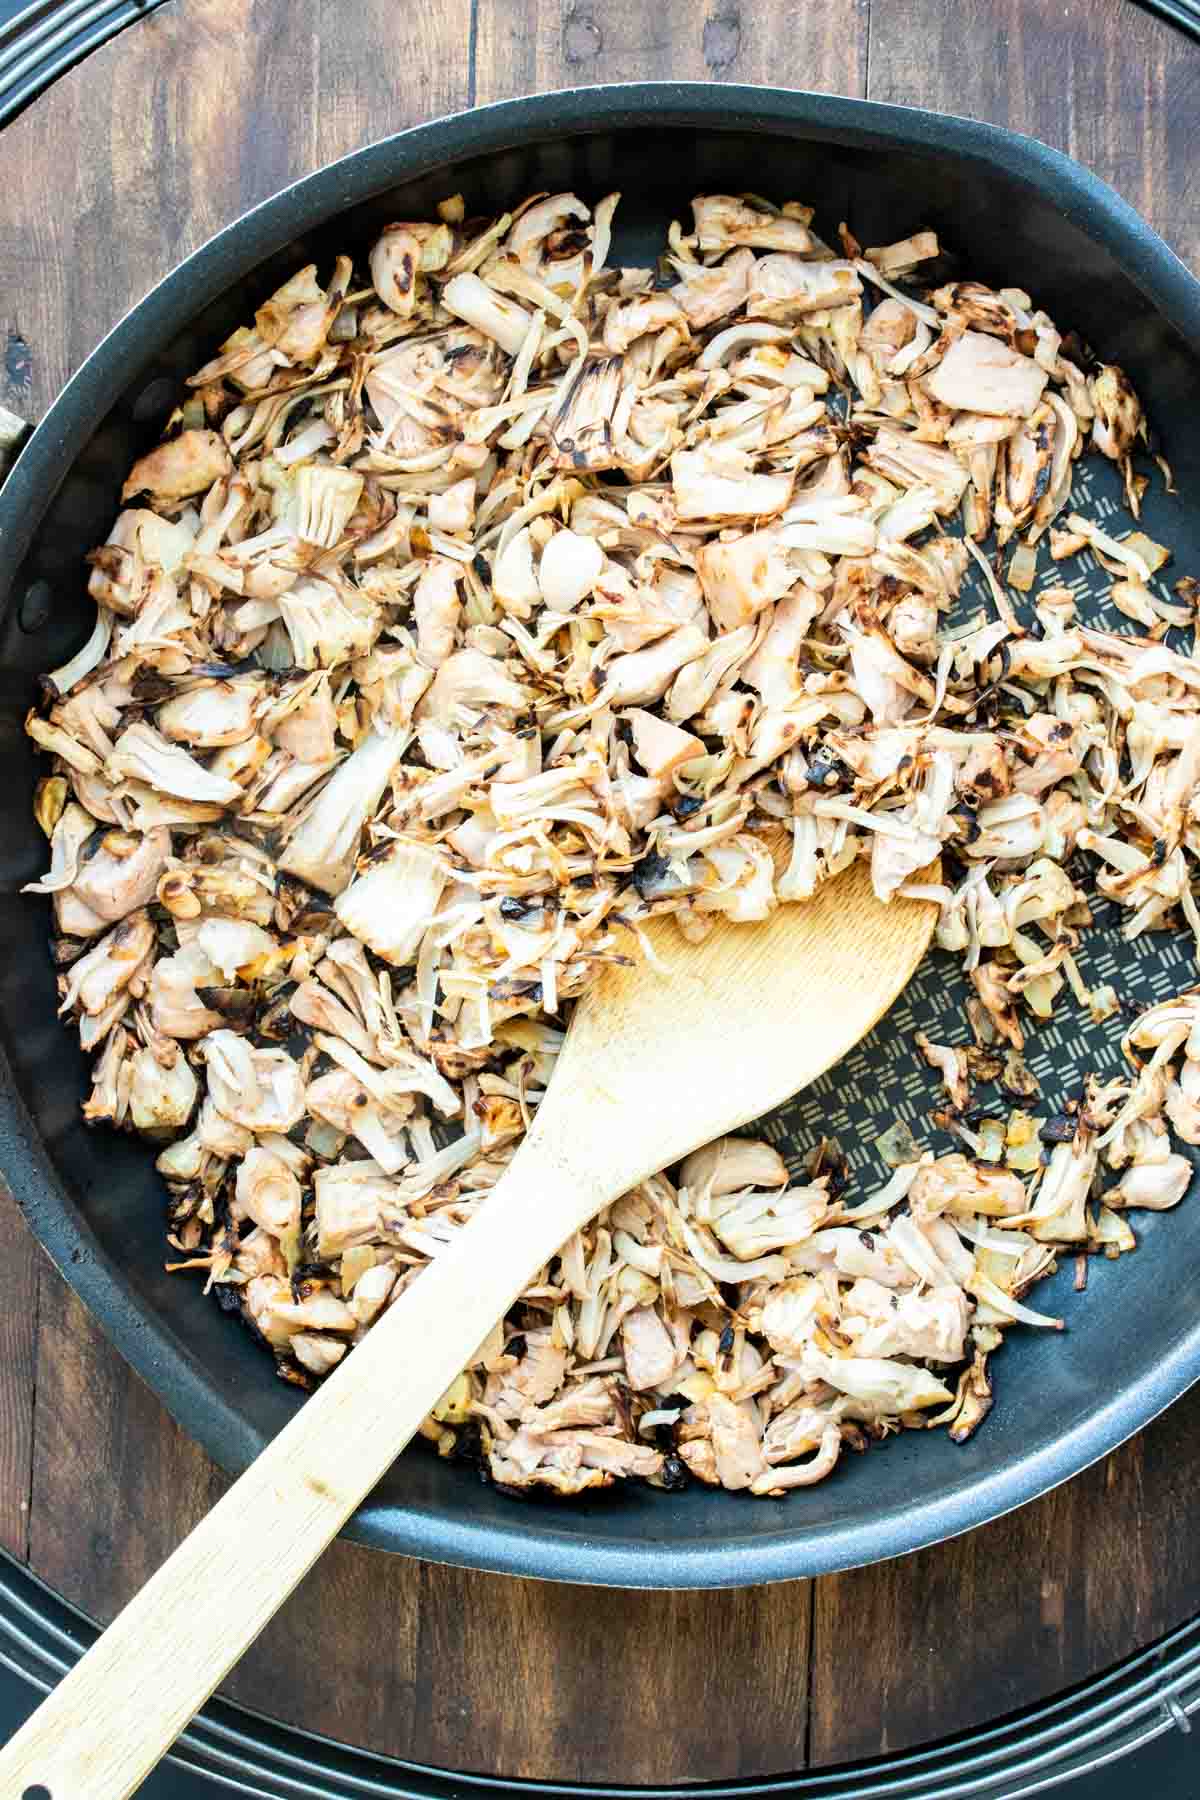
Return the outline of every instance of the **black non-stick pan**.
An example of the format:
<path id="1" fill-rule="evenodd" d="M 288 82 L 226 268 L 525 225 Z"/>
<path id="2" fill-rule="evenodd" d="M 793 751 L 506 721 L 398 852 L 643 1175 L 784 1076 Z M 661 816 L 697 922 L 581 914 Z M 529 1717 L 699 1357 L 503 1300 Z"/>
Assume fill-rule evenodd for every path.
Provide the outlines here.
<path id="1" fill-rule="evenodd" d="M 1145 529 L 1174 548 L 1179 574 L 1200 574 L 1200 530 L 1188 502 L 1200 489 L 1200 285 L 1119 197 L 1076 165 L 1037 143 L 982 124 L 855 101 L 756 88 L 645 83 L 513 101 L 407 132 L 348 157 L 245 215 L 183 264 L 122 321 L 75 376 L 23 452 L 0 498 L 0 1163 L 37 1235 L 124 1354 L 201 1444 L 229 1470 L 241 1470 L 299 1403 L 246 1333 L 188 1281 L 163 1272 L 163 1191 L 144 1142 L 84 1128 L 78 1110 L 86 1069 L 73 1032 L 56 1022 L 46 906 L 17 892 L 43 869 L 47 849 L 29 811 L 36 766 L 21 726 L 40 672 L 64 661 L 89 632 L 82 555 L 107 534 L 127 466 L 153 442 L 186 375 L 298 265 L 365 248 L 386 221 L 431 215 L 437 201 L 461 189 L 471 211 L 498 211 L 530 191 L 573 188 L 589 200 L 620 188 L 615 258 L 646 264 L 696 191 L 734 190 L 809 201 L 827 233 L 845 218 L 864 242 L 883 243 L 928 223 L 974 277 L 1029 289 L 1038 303 L 1131 373 L 1175 470 L 1177 497 L 1155 480 Z M 414 1450 L 401 1459 L 349 1529 L 361 1542 L 447 1562 L 574 1581 L 653 1586 L 735 1585 L 816 1573 L 893 1556 L 965 1530 L 1044 1493 L 1138 1430 L 1200 1375 L 1200 1194 L 1167 1215 L 1139 1215 L 1137 1254 L 1093 1266 L 1081 1295 L 1066 1268 L 1049 1284 L 1048 1309 L 1066 1314 L 1066 1333 L 1014 1335 L 995 1361 L 997 1406 L 972 1440 L 958 1448 L 940 1432 L 910 1433 L 843 1463 L 831 1481 L 776 1502 L 698 1488 L 672 1495 L 632 1486 L 568 1504 L 518 1502 L 481 1483 L 476 1470 Z M 937 960 L 848 1064 L 765 1126 L 796 1164 L 820 1133 L 833 1133 L 866 1175 L 878 1135 L 899 1115 L 925 1137 L 929 1089 L 907 1046 L 914 1022 L 956 1035 L 957 973 Z M 1191 939 L 1159 934 L 1127 947 L 1102 915 L 1086 951 L 1088 976 L 1143 1004 L 1196 981 Z M 1030 1062 L 1055 1100 L 1089 1067 L 1115 1068 L 1117 1032 L 1064 1010 L 1035 1041 Z M 1089 474 L 1084 500 L 1102 518 L 1116 506 L 1113 487 Z"/>

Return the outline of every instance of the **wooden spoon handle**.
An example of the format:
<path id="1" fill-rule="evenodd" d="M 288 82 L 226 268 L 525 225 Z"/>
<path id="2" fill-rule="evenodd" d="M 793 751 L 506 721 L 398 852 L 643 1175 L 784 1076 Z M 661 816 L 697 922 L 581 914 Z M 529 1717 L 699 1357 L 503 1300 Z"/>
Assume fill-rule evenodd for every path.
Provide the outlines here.
<path id="1" fill-rule="evenodd" d="M 374 1485 L 532 1277 L 576 1228 L 637 1181 L 795 1092 L 841 1056 L 874 1024 L 904 985 L 928 943 L 936 908 L 905 902 L 884 909 L 872 896 L 869 871 L 859 864 L 803 908 L 783 907 L 743 938 L 732 925 L 720 925 L 670 982 L 637 966 L 612 968 L 577 1012 L 533 1128 L 489 1202 L 422 1273 L 175 1552 L 0 1755 L 0 1800 L 22 1800 L 29 1789 L 52 1800 L 126 1800 Z"/>
<path id="2" fill-rule="evenodd" d="M 0 1796 L 18 1800 L 31 1788 L 56 1800 L 123 1800 L 133 1793 L 364 1498 L 532 1276 L 563 1242 L 563 1179 L 578 1179 L 531 1144 L 525 1146 L 491 1199 L 380 1320 L 183 1542 L 0 1753 Z"/>

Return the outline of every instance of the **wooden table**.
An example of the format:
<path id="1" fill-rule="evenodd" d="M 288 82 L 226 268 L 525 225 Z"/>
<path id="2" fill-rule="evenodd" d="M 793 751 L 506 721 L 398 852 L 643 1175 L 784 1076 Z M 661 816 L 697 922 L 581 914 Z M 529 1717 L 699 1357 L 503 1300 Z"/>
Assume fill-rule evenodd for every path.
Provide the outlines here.
<path id="1" fill-rule="evenodd" d="M 1192 264 L 1200 268 L 1200 192 L 1191 137 L 1200 90 L 1200 48 L 1122 0 L 433 0 L 173 0 L 77 68 L 8 130 L 0 144 L 0 255 L 7 348 L 0 400 L 33 419 L 110 324 L 163 273 L 211 233 L 298 175 L 388 132 L 436 115 L 540 89 L 640 78 L 687 77 L 803 86 L 972 114 L 1029 131 L 1074 154 L 1121 190 Z M 1200 1610 L 1200 1545 L 1191 1524 L 1200 1465 L 1200 1390 L 1134 1442 L 1054 1495 L 960 1541 L 872 1571 L 742 1593 L 654 1595 L 576 1589 L 440 1569 L 341 1544 L 333 1548 L 229 1681 L 230 1698 L 338 1739 L 442 1766 L 546 1779 L 660 1782 L 749 1776 L 876 1755 L 944 1736 L 1080 1681 Z M 126 1368 L 30 1239 L 8 1194 L 0 1194 L 0 1542 L 91 1617 L 107 1621 L 221 1491 L 223 1479 Z"/>

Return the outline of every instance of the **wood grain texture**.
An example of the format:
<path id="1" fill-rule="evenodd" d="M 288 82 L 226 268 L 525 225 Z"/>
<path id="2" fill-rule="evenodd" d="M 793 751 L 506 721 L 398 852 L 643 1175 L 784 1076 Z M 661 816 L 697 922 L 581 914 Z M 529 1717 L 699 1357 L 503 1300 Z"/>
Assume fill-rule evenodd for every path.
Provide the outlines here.
<path id="1" fill-rule="evenodd" d="M 667 919 L 647 927 L 658 966 L 645 962 L 605 969 L 573 1017 L 549 1087 L 528 1136 L 489 1203 L 488 1213 L 514 1210 L 513 1232 L 533 1229 L 522 1217 L 521 1185 L 530 1180 L 547 1191 L 537 1227 L 559 1244 L 604 1205 L 703 1144 L 760 1117 L 821 1075 L 873 1029 L 910 980 L 931 940 L 937 909 L 926 901 L 902 900 L 883 907 L 875 896 L 868 864 L 857 863 L 824 886 L 803 907 L 782 907 L 749 930 L 723 919 L 680 960 L 678 935 Z M 936 860 L 917 879 L 941 879 Z"/>
<path id="2" fill-rule="evenodd" d="M 1085 1679 L 1200 1611 L 1200 1565 L 1193 1528 L 1197 1443 L 1200 1439 L 1200 1391 L 1194 1390 L 1138 1438 L 1048 1497 L 966 1537 L 875 1569 L 825 1579 L 816 1584 L 810 1754 L 814 1766 L 887 1753 L 1008 1713 Z"/>
<path id="3" fill-rule="evenodd" d="M 819 5 L 796 0 L 623 0 L 478 0 L 476 100 L 481 103 L 539 91 L 631 80 L 709 80 L 772 84 L 858 95 L 865 89 L 869 0 L 823 0 Z"/>
<path id="4" fill-rule="evenodd" d="M 797 1768 L 804 1760 L 813 1595 L 811 1758 L 820 1764 L 909 1746 L 966 1726 L 1108 1665 L 1200 1608 L 1200 1555 L 1192 1528 L 1200 1402 L 1195 1394 L 1098 1469 L 1008 1520 L 908 1561 L 825 1581 L 737 1594 L 621 1595 L 472 1575 L 334 1545 L 231 1677 L 228 1696 L 292 1723 L 418 1761 L 516 1776 L 644 1782 L 747 1776 Z M 184 253 L 257 200 L 331 157 L 423 117 L 524 91 L 623 79 L 709 78 L 863 92 L 868 76 L 867 0 L 662 0 L 477 0 L 473 70 L 471 1 L 175 0 L 69 75 L 0 138 L 0 328 L 6 339 L 0 401 L 32 419 L 110 324 Z M 223 1481 L 108 1345 L 0 1198 L 0 1542 L 23 1549 L 33 1421 L 32 1334 L 39 1318 L 30 1559 L 38 1573 L 96 1619 L 109 1619 L 223 1489 Z M 1028 130 L 1074 153 L 1117 186 L 1196 267 L 1200 265 L 1200 204 L 1190 143 L 1200 78 L 1198 50 L 1123 0 L 871 0 L 871 97 L 965 112 Z"/>
<path id="5" fill-rule="evenodd" d="M 365 0 L 181 0 L 154 12 L 71 71 L 5 131 L 0 156 L 6 192 L 0 207 L 0 265 L 5 271 L 0 326 L 8 350 L 0 401 L 27 418 L 37 419 L 104 332 L 178 261 L 254 204 L 334 158 L 399 129 L 470 104 L 470 0 L 423 0 L 412 6 Z"/>
<path id="6" fill-rule="evenodd" d="M 1192 39 L 1126 0 L 871 0 L 869 98 L 963 114 L 1023 131 L 1067 152 L 1118 189 L 1192 266 L 1200 269 L 1200 191 L 1196 184 L 1194 122 L 1200 94 L 1200 52 Z"/>
<path id="7" fill-rule="evenodd" d="M 36 1362 L 36 1336 L 43 1258 L 23 1222 L 7 1185 L 0 1177 L 0 1546 L 24 1561 L 28 1553 Z"/>
<path id="8" fill-rule="evenodd" d="M 808 1585 L 796 1583 L 755 1592 L 652 1594 L 580 1589 L 425 1567 L 422 1615 L 422 1730 L 431 1759 L 442 1764 L 543 1779 L 655 1783 L 748 1777 L 803 1766 L 808 1672 Z"/>
<path id="9" fill-rule="evenodd" d="M 40 1334 L 41 1369 L 30 1563 L 57 1591 L 100 1623 L 107 1623 L 230 1485 L 175 1425 L 149 1390 L 133 1376 L 63 1280 L 46 1268 Z M 225 1690 L 231 1698 L 299 1725 L 400 1752 L 412 1737 L 420 1578 L 417 1565 L 338 1543 L 266 1630 Z"/>
<path id="10" fill-rule="evenodd" d="M 562 1161 L 573 1153 L 549 1128 L 525 1145 L 508 1178 L 510 1200 L 497 1188 L 492 1206 L 480 1212 L 231 1487 L 227 1487 L 122 1609 L 113 1623 L 9 1742 L 0 1748 L 0 1793 L 23 1793 L 26 1788 L 116 1800 L 132 1795 L 246 1648 L 254 1641 L 404 1445 L 490 1328 L 571 1228 L 626 1184 L 599 1185 L 566 1224 L 562 1215 L 585 1183 L 559 1180 Z M 87 1493 L 79 1456 L 89 1439 L 73 1431 L 50 1465 L 51 1481 Z M 55 1400 L 61 1417 L 79 1416 L 78 1359 L 61 1358 Z M 134 1484 L 139 1441 L 125 1433 L 114 1455 L 120 1500 Z M 44 1463 L 39 1455 L 35 1493 L 39 1500 Z M 196 1498 L 214 1484 L 206 1468 Z M 161 1487 L 155 1482 L 147 1496 L 153 1511 Z M 138 1525 L 137 1514 L 126 1510 L 126 1528 Z M 396 1384 L 396 1370 L 406 1368 L 409 1379 Z"/>

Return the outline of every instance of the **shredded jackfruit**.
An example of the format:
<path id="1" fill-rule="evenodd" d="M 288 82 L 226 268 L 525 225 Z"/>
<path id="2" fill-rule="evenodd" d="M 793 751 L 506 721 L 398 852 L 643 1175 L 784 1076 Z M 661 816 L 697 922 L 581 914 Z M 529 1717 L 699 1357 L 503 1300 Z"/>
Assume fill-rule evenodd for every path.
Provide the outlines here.
<path id="1" fill-rule="evenodd" d="M 1085 361 L 1023 290 L 931 281 L 941 250 L 930 230 L 862 253 L 844 227 L 839 257 L 801 204 L 707 194 L 669 234 L 671 282 L 608 262 L 616 200 L 557 194 L 478 220 L 453 196 L 435 221 L 389 224 L 367 261 L 300 270 L 194 375 L 167 437 L 132 468 L 109 539 L 90 556 L 96 629 L 48 684 L 27 730 L 53 763 L 33 803 L 47 837 L 61 1000 L 97 1063 L 85 1116 L 156 1140 L 175 1266 L 198 1269 L 302 1386 L 322 1377 L 488 1198 L 549 1082 L 572 1004 L 606 964 L 643 954 L 648 917 L 673 916 L 682 959 L 719 914 L 751 924 L 866 858 L 880 900 L 916 893 L 940 903 L 939 940 L 968 974 L 970 1042 L 914 1044 L 948 1148 L 937 1154 L 898 1124 L 881 1136 L 882 1186 L 855 1196 L 830 1145 L 797 1180 L 766 1142 L 726 1138 L 626 1195 L 559 1251 L 434 1410 L 425 1433 L 443 1455 L 475 1442 L 498 1483 L 573 1493 L 631 1476 L 777 1493 L 827 1477 L 845 1445 L 936 1422 L 965 1438 L 992 1405 L 985 1361 L 1011 1326 L 1062 1326 L 1023 1298 L 1062 1250 L 1118 1256 L 1134 1247 L 1126 1209 L 1175 1206 L 1192 1177 L 1172 1138 L 1200 1145 L 1200 997 L 1158 1004 L 1126 1031 L 1129 1079 L 1089 1084 L 1060 1118 L 972 1103 L 977 1082 L 1033 1102 L 1025 1038 L 1058 1008 L 1115 1019 L 1121 997 L 1086 985 L 1075 956 L 1097 897 L 1119 908 L 1127 938 L 1166 928 L 1200 936 L 1193 882 L 1200 841 L 1200 660 L 1169 633 L 1195 627 L 1195 583 L 1160 591 L 1167 546 L 1071 510 L 1074 470 L 1089 452 L 1115 461 L 1136 514 L 1147 422 L 1122 370 Z M 1098 630 L 1044 564 L 1093 557 L 1135 632 Z"/>

